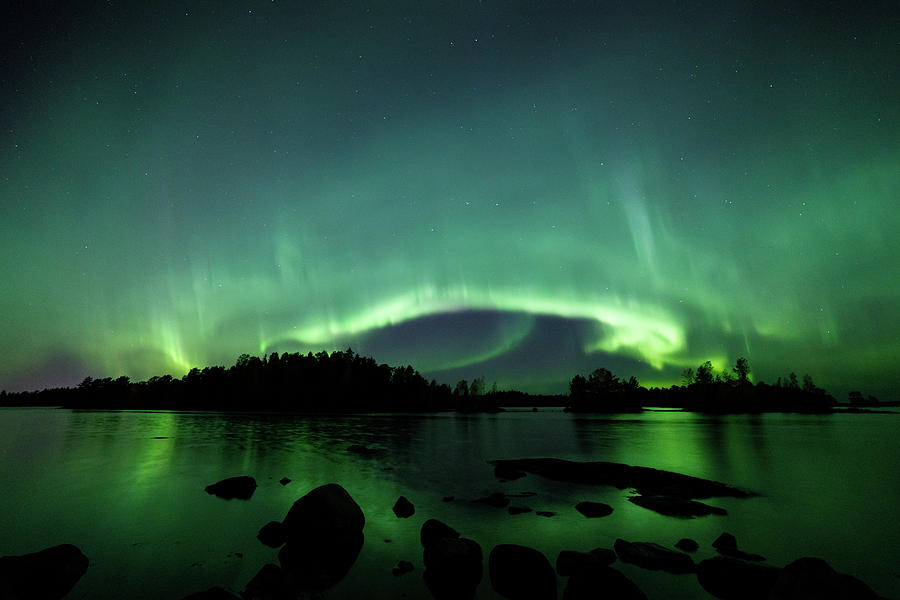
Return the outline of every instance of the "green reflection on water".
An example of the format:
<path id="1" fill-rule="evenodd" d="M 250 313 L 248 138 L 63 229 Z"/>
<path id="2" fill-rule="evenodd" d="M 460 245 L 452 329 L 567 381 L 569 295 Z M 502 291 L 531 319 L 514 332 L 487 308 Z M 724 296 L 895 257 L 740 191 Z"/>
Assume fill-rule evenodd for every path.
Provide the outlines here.
<path id="1" fill-rule="evenodd" d="M 9 492 L 0 499 L 0 530 L 6 532 L 0 554 L 21 553 L 64 542 L 76 543 L 91 559 L 91 567 L 74 592 L 92 597 L 168 598 L 219 584 L 239 592 L 262 565 L 276 560 L 276 552 L 254 539 L 263 523 L 283 518 L 293 501 L 314 487 L 332 481 L 342 483 L 366 513 L 365 545 L 350 573 L 326 597 L 425 597 L 418 530 L 427 517 L 442 519 L 481 544 L 486 556 L 497 543 L 519 543 L 541 549 L 553 562 L 559 550 L 611 547 L 616 537 L 670 544 L 687 535 L 703 545 L 696 559 L 712 556 L 709 543 L 725 530 L 735 534 L 743 548 L 766 555 L 775 565 L 803 555 L 822 555 L 838 569 L 854 573 L 884 594 L 897 582 L 887 565 L 872 563 L 870 548 L 877 544 L 883 556 L 900 555 L 900 526 L 888 518 L 900 493 L 900 477 L 880 460 L 899 451 L 894 415 L 771 415 L 714 417 L 674 412 L 597 418 L 542 411 L 485 415 L 430 415 L 318 417 L 192 413 L 88 412 L 5 410 L 0 413 L 0 470 Z M 629 491 L 554 482 L 531 476 L 503 484 L 494 478 L 488 459 L 551 456 L 576 460 L 605 460 L 662 468 L 734 484 L 763 494 L 752 499 L 710 499 L 708 503 L 728 509 L 729 516 L 682 520 L 661 516 L 627 502 Z M 650 572 L 619 564 L 651 597 L 703 598 L 694 578 Z M 239 474 L 252 474 L 260 484 L 251 501 L 226 501 L 207 495 L 202 488 L 216 480 Z M 536 494 L 512 502 L 558 513 L 554 518 L 515 514 L 469 502 L 496 491 Z M 612 516 L 588 520 L 573 509 L 578 500 L 603 501 L 615 507 Z M 409 497 L 417 508 L 412 519 L 397 519 L 390 509 L 400 494 Z M 397 579 L 389 571 L 400 559 L 414 562 L 415 572 Z M 349 444 L 362 444 L 376 451 L 370 458 L 347 451 Z M 477 598 L 496 598 L 486 577 L 479 587 Z M 293 480 L 285 487 L 277 482 L 284 476 Z"/>

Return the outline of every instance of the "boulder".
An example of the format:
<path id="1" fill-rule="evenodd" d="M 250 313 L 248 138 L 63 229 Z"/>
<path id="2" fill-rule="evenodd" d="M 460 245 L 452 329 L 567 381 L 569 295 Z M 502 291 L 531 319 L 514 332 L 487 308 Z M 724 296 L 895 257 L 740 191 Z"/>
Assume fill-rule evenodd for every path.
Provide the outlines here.
<path id="1" fill-rule="evenodd" d="M 0 557 L 0 595 L 4 598 L 38 598 L 44 600 L 53 600 L 64 597 L 75 585 L 88 569 L 89 561 L 76 546 L 69 544 L 62 544 L 29 554 Z"/>
<path id="2" fill-rule="evenodd" d="M 278 559 L 285 576 L 288 588 L 294 592 L 321 592 L 337 584 L 349 571 L 355 562 L 364 543 L 364 536 L 361 530 L 347 537 L 341 537 L 336 540 L 319 539 L 299 540 L 289 540 L 278 553 Z"/>
<path id="3" fill-rule="evenodd" d="M 182 597 L 181 600 L 240 600 L 240 597 L 233 594 L 218 586 L 214 586 L 206 590 Z"/>
<path id="4" fill-rule="evenodd" d="M 420 539 L 421 545 L 425 548 L 442 538 L 459 538 L 460 534 L 454 529 L 448 525 L 436 519 L 431 518 L 422 525 L 420 532 Z"/>
<path id="5" fill-rule="evenodd" d="M 675 574 L 695 572 L 695 565 L 692 558 L 686 554 L 649 542 L 629 542 L 618 538 L 613 545 L 620 560 L 634 564 L 645 569 L 660 570 Z"/>
<path id="6" fill-rule="evenodd" d="M 415 513 L 414 505 L 404 496 L 400 496 L 395 503 L 392 510 L 398 518 L 407 518 L 411 516 Z"/>
<path id="7" fill-rule="evenodd" d="M 436 600 L 468 600 L 474 597 L 477 587 L 483 577 L 483 555 L 480 545 L 473 540 L 467 538 L 442 536 L 430 540 L 423 550 L 423 560 L 425 567 L 423 578 L 429 591 Z"/>
<path id="8" fill-rule="evenodd" d="M 570 550 L 566 550 L 560 551 L 556 561 L 556 572 L 561 576 L 570 576 L 594 570 L 601 569 L 610 565 L 616 560 L 616 555 L 614 551 L 602 548 L 597 548 L 588 553 Z"/>
<path id="9" fill-rule="evenodd" d="M 700 562 L 697 568 L 697 577 L 700 584 L 707 592 L 722 600 L 758 600 L 762 598 L 767 598 L 782 570 L 772 566 L 725 556 L 718 556 Z"/>
<path id="10" fill-rule="evenodd" d="M 293 504 L 283 521 L 286 542 L 296 541 L 305 544 L 340 544 L 342 540 L 355 541 L 365 525 L 365 517 L 359 506 L 341 485 L 334 483 L 329 483 L 312 490 Z"/>
<path id="11" fill-rule="evenodd" d="M 238 476 L 224 479 L 216 483 L 206 486 L 205 490 L 208 494 L 227 499 L 233 499 L 231 498 L 246 500 L 251 498 L 257 486 L 256 480 L 250 476 Z"/>
<path id="12" fill-rule="evenodd" d="M 635 496 L 627 498 L 630 502 L 647 509 L 668 516 L 683 518 L 690 518 L 712 514 L 723 515 L 728 514 L 725 509 L 712 506 L 693 500 L 670 496 Z"/>
<path id="13" fill-rule="evenodd" d="M 735 536 L 727 532 L 723 532 L 712 544 L 719 554 L 744 560 L 757 561 L 762 561 L 766 559 L 763 556 L 746 552 L 739 550 Z"/>
<path id="14" fill-rule="evenodd" d="M 572 575 L 569 579 L 563 594 L 563 600 L 596 600 L 600 598 L 613 600 L 647 600 L 647 596 L 629 579 L 619 571 L 610 567 L 604 567 Z"/>
<path id="15" fill-rule="evenodd" d="M 675 547 L 685 552 L 693 553 L 699 549 L 699 544 L 695 540 L 688 538 L 683 538 L 676 542 Z"/>
<path id="16" fill-rule="evenodd" d="M 724 531 L 711 545 L 718 550 L 723 551 L 737 550 L 738 548 L 736 539 L 734 535 Z"/>
<path id="17" fill-rule="evenodd" d="M 260 529 L 257 538 L 265 545 L 274 548 L 280 547 L 285 541 L 285 529 L 282 523 L 277 521 L 271 521 Z"/>
<path id="18" fill-rule="evenodd" d="M 805 557 L 794 561 L 782 569 L 770 592 L 769 600 L 876 600 L 880 598 L 862 581 L 852 576 L 835 572 L 829 564 L 822 559 Z"/>
<path id="19" fill-rule="evenodd" d="M 613 508 L 610 505 L 598 502 L 588 501 L 583 501 L 578 503 L 575 507 L 580 513 L 589 518 L 605 517 L 609 515 L 613 512 Z"/>
<path id="20" fill-rule="evenodd" d="M 538 550 L 524 546 L 512 544 L 499 544 L 492 549 L 489 558 L 489 572 L 492 588 L 503 597 L 513 600 L 556 600 L 557 595 L 556 578 L 553 568 L 547 558 Z"/>
<path id="21" fill-rule="evenodd" d="M 282 486 L 284 486 L 291 482 L 291 479 L 287 478 L 288 477 L 284 477 L 280 479 L 279 482 Z"/>

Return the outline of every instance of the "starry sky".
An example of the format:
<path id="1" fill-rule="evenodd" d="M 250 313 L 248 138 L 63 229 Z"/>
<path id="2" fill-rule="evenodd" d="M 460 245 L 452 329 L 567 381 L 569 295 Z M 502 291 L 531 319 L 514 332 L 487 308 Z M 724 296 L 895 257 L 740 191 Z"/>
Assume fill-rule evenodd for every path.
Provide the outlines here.
<path id="1" fill-rule="evenodd" d="M 678 383 L 682 370 L 708 360 L 723 370 L 745 355 L 757 381 L 803 372 L 842 399 L 851 388 L 897 400 L 900 377 L 900 9 L 896 2 L 406 2 L 275 1 L 160 2 L 4 3 L 0 77 L 0 388 L 12 390 L 77 384 L 85 375 L 141 378 L 214 364 L 231 365 L 239 354 L 352 349 L 391 364 L 409 363 L 440 383 L 475 378 L 533 392 L 566 392 L 569 378 L 601 366 L 650 386 Z"/>

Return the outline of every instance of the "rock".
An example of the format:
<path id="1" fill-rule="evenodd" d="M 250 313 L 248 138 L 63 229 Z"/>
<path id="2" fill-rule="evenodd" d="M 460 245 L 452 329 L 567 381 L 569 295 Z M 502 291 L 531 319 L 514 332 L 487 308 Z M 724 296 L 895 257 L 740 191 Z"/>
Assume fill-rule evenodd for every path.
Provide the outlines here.
<path id="1" fill-rule="evenodd" d="M 76 546 L 69 544 L 62 544 L 33 553 L 0 557 L 0 597 L 5 599 L 30 598 L 46 600 L 53 600 L 64 597 L 75 585 L 88 569 L 89 561 Z"/>
<path id="2" fill-rule="evenodd" d="M 769 593 L 779 576 L 781 569 L 771 566 L 724 556 L 718 556 L 700 562 L 697 568 L 697 577 L 700 584 L 707 592 L 723 600 L 757 600 L 767 598 Z"/>
<path id="3" fill-rule="evenodd" d="M 382 454 L 382 450 L 368 447 L 360 444 L 353 444 L 347 447 L 347 451 L 365 458 L 373 458 L 378 456 Z"/>
<path id="4" fill-rule="evenodd" d="M 473 540 L 460 537 L 438 537 L 425 546 L 423 553 L 423 560 L 425 567 L 423 578 L 429 591 L 436 600 L 468 600 L 474 597 L 477 587 L 483 577 L 483 555 L 480 545 Z"/>
<path id="5" fill-rule="evenodd" d="M 536 549 L 514 544 L 499 544 L 492 549 L 489 558 L 489 573 L 492 587 L 500 595 L 513 600 L 556 600 L 557 595 L 556 578 L 554 570 L 546 557 Z"/>
<path id="6" fill-rule="evenodd" d="M 496 464 L 494 470 L 494 476 L 500 480 L 509 481 L 517 480 L 526 476 L 525 472 L 505 464 Z"/>
<path id="7" fill-rule="evenodd" d="M 627 498 L 634 504 L 664 515 L 682 518 L 690 518 L 712 514 L 723 515 L 728 514 L 725 509 L 712 506 L 693 500 L 669 496 L 637 496 Z"/>
<path id="8" fill-rule="evenodd" d="M 569 580 L 563 594 L 563 600 L 596 600 L 600 598 L 614 600 L 647 600 L 647 596 L 629 579 L 619 571 L 610 567 L 597 569 L 572 575 Z"/>
<path id="9" fill-rule="evenodd" d="M 688 499 L 729 496 L 736 497 L 748 497 L 754 494 L 723 483 L 673 472 L 638 466 L 608 462 L 578 462 L 552 458 L 527 458 L 523 459 L 489 461 L 496 469 L 499 465 L 504 469 L 517 470 L 538 475 L 553 480 L 596 485 L 610 485 L 621 489 L 634 488 L 641 494 L 646 496 L 659 495 L 671 496 Z"/>
<path id="10" fill-rule="evenodd" d="M 508 506 L 508 514 L 513 515 L 531 512 L 533 511 L 530 507 L 522 506 Z"/>
<path id="11" fill-rule="evenodd" d="M 695 572 L 695 565 L 692 558 L 686 554 L 675 550 L 669 549 L 657 544 L 649 542 L 628 542 L 622 539 L 617 539 L 614 544 L 615 551 L 621 561 L 631 563 L 643 568 L 654 570 L 662 570 L 675 574 Z"/>
<path id="12" fill-rule="evenodd" d="M 395 576 L 400 576 L 413 571 L 414 567 L 412 563 L 404 560 L 400 560 L 397 566 L 392 569 L 392 574 Z"/>
<path id="13" fill-rule="evenodd" d="M 278 481 L 283 486 L 284 486 L 291 482 L 291 479 L 287 478 L 288 477 L 284 477 Z"/>
<path id="14" fill-rule="evenodd" d="M 305 544 L 340 543 L 342 539 L 353 540 L 361 533 L 365 523 L 365 517 L 359 506 L 342 486 L 333 482 L 313 489 L 295 502 L 283 520 L 286 542 L 296 541 Z"/>
<path id="15" fill-rule="evenodd" d="M 283 524 L 277 521 L 271 521 L 260 529 L 257 538 L 265 545 L 274 548 L 280 547 L 285 542 L 286 534 Z"/>
<path id="16" fill-rule="evenodd" d="M 676 542 L 675 547 L 683 551 L 692 553 L 699 549 L 699 544 L 695 540 L 688 538 L 683 538 Z"/>
<path id="17" fill-rule="evenodd" d="M 452 502 L 455 500 L 455 496 L 444 496 L 442 500 L 445 502 Z"/>
<path id="18" fill-rule="evenodd" d="M 497 508 L 505 508 L 510 502 L 509 498 L 502 492 L 496 492 L 488 496 L 472 500 L 473 503 L 482 503 Z"/>
<path id="19" fill-rule="evenodd" d="M 400 496 L 393 507 L 394 514 L 399 518 L 407 518 L 411 516 L 415 513 L 414 505 L 404 496 Z"/>
<path id="20" fill-rule="evenodd" d="M 459 538 L 460 534 L 454 529 L 448 525 L 436 519 L 428 519 L 422 526 L 420 532 L 420 539 L 421 545 L 425 548 L 442 538 Z"/>
<path id="21" fill-rule="evenodd" d="M 835 572 L 829 564 L 822 559 L 805 557 L 794 561 L 782 569 L 769 594 L 769 600 L 875 600 L 879 598 L 865 583 L 852 576 Z"/>
<path id="22" fill-rule="evenodd" d="M 738 549 L 736 538 L 730 533 L 724 532 L 714 541 L 712 545 L 720 554 L 744 560 L 757 561 L 765 561 L 764 557 L 760 555 L 745 552 Z"/>
<path id="23" fill-rule="evenodd" d="M 256 480 L 252 477 L 248 476 L 238 476 L 224 479 L 214 484 L 206 486 L 205 490 L 208 494 L 227 499 L 233 498 L 246 500 L 251 498 L 257 486 Z"/>
<path id="24" fill-rule="evenodd" d="M 181 600 L 241 600 L 239 597 L 218 586 L 214 586 L 206 590 L 183 597 Z"/>
<path id="25" fill-rule="evenodd" d="M 334 539 L 312 538 L 308 540 L 289 540 L 278 553 L 278 559 L 290 589 L 294 592 L 321 592 L 337 584 L 349 571 L 355 562 L 364 543 L 363 531 L 357 531 L 348 537 L 344 534 Z"/>
<path id="26" fill-rule="evenodd" d="M 595 518 L 607 516 L 613 512 L 613 509 L 610 505 L 598 502 L 587 501 L 583 501 L 578 503 L 575 507 L 580 513 L 589 518 Z"/>
<path id="27" fill-rule="evenodd" d="M 536 511 L 536 515 L 543 517 L 552 517 L 556 515 L 556 513 L 552 511 Z"/>
<path id="28" fill-rule="evenodd" d="M 616 560 L 616 555 L 614 551 L 602 548 L 598 548 L 588 553 L 570 550 L 566 550 L 560 551 L 556 561 L 556 572 L 561 576 L 570 576 L 593 570 L 601 569 L 610 565 Z"/>
<path id="29" fill-rule="evenodd" d="M 264 565 L 250 581 L 241 595 L 246 600 L 267 600 L 287 597 L 290 592 L 285 574 L 279 566 L 272 563 L 269 563 Z"/>
<path id="30" fill-rule="evenodd" d="M 736 538 L 731 534 L 727 532 L 723 532 L 711 545 L 718 550 L 722 550 L 726 551 L 738 549 Z"/>

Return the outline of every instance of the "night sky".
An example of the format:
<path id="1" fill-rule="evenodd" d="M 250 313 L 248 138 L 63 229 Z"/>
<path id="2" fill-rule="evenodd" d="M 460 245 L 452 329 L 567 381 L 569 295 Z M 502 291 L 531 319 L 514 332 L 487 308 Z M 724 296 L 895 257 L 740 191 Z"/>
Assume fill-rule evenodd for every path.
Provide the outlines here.
<path id="1" fill-rule="evenodd" d="M 0 389 L 15 390 L 77 384 L 85 375 L 141 378 L 214 364 L 231 365 L 239 354 L 352 349 L 391 364 L 408 363 L 442 383 L 475 377 L 533 392 L 565 392 L 571 376 L 602 366 L 647 385 L 678 383 L 682 369 L 709 360 L 719 369 L 747 356 L 757 381 L 803 372 L 843 400 L 851 388 L 895 400 L 900 377 L 900 8 L 892 2 L 428 2 L 161 1 L 149 2 L 4 3 L 0 76 Z"/>

